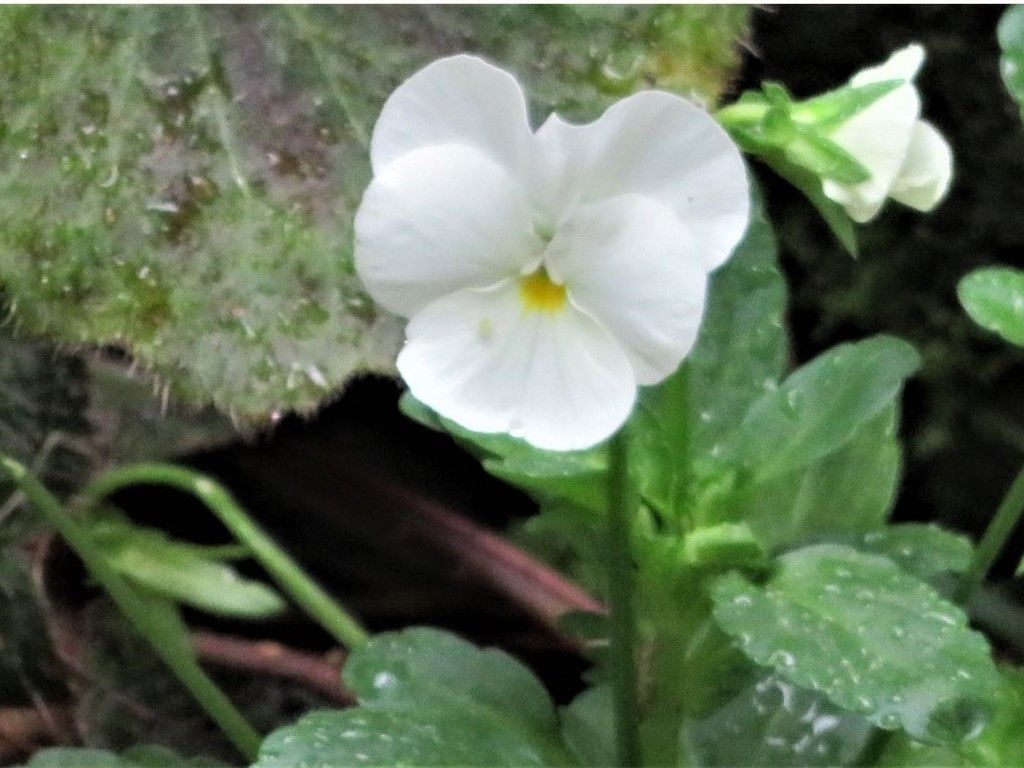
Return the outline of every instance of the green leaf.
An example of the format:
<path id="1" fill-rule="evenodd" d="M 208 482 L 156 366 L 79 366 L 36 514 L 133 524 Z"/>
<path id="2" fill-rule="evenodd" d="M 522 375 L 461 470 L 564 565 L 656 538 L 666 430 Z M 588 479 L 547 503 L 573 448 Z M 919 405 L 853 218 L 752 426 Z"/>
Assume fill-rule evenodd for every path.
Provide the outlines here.
<path id="1" fill-rule="evenodd" d="M 705 717 L 687 722 L 681 732 L 681 750 L 691 758 L 690 764 L 703 767 L 764 766 L 811 768 L 852 764 L 864 746 L 872 730 L 871 725 L 862 717 L 837 707 L 820 694 L 791 684 L 777 675 L 771 674 L 760 678 L 746 687 L 721 707 Z"/>
<path id="2" fill-rule="evenodd" d="M 314 712 L 268 736 L 255 768 L 293 768 L 316 765 L 518 766 L 574 764 L 561 739 L 557 714 L 545 689 L 525 666 L 500 651 L 480 649 L 452 635 L 434 629 L 418 628 L 376 636 L 353 652 L 343 672 L 346 685 L 359 696 L 359 706 L 347 710 Z"/>
<path id="3" fill-rule="evenodd" d="M 924 743 L 902 736 L 891 739 L 877 764 L 886 768 L 929 768 L 940 765 L 949 768 L 1001 768 L 1018 764 L 1024 752 L 1024 670 L 1005 667 L 1000 670 L 1002 679 L 992 720 L 979 736 L 957 747 L 951 747 Z"/>
<path id="4" fill-rule="evenodd" d="M 896 432 L 896 406 L 892 404 L 858 430 L 847 444 L 809 467 L 752 487 L 743 488 L 739 494 L 725 497 L 725 507 L 715 514 L 746 523 L 771 547 L 776 548 L 849 534 L 861 534 L 876 530 L 885 523 L 895 498 L 902 461 L 901 447 Z"/>
<path id="5" fill-rule="evenodd" d="M 877 336 L 863 341 L 840 345 L 821 355 L 792 374 L 776 389 L 763 395 L 748 411 L 739 430 L 733 435 L 726 453 L 748 469 L 756 484 L 800 469 L 828 455 L 849 442 L 860 428 L 889 406 L 899 394 L 905 379 L 917 369 L 919 358 L 911 345 L 894 337 Z"/>
<path id="6" fill-rule="evenodd" d="M 498 459 L 488 459 L 483 461 L 484 468 L 493 475 L 524 490 L 542 500 L 551 498 L 570 502 L 590 510 L 603 512 L 607 506 L 607 458 L 604 451 L 569 452 L 565 453 L 544 452 L 533 448 L 518 455 L 513 455 Z"/>
<path id="7" fill-rule="evenodd" d="M 542 501 L 559 499 L 587 509 L 601 511 L 605 510 L 607 456 L 605 446 L 601 445 L 584 451 L 550 452 L 535 448 L 522 440 L 505 434 L 488 434 L 471 432 L 452 421 L 439 416 L 407 392 L 400 399 L 400 408 L 406 416 L 430 428 L 447 432 L 465 447 L 480 458 L 485 469 L 497 477 L 528 492 Z"/>
<path id="8" fill-rule="evenodd" d="M 783 322 L 787 290 L 778 266 L 774 235 L 755 189 L 751 224 L 741 244 L 728 262 L 713 274 L 709 288 L 707 305 L 697 344 L 681 368 L 660 385 L 642 389 L 630 428 L 636 450 L 634 464 L 642 494 L 660 509 L 681 515 L 692 492 L 689 465 L 697 458 L 720 454 L 722 441 L 738 424 L 747 408 L 782 377 L 788 357 L 788 344 Z"/>
<path id="9" fill-rule="evenodd" d="M 1006 89 L 1018 105 L 1024 119 L 1024 7 L 1018 5 L 1009 7 L 1003 14 L 997 29 L 997 37 L 1002 53 L 1000 64 L 1001 75 Z"/>
<path id="10" fill-rule="evenodd" d="M 562 734 L 566 743 L 578 759 L 579 764 L 593 768 L 613 768 L 617 763 L 615 736 L 615 725 L 612 692 L 607 686 L 597 686 L 582 692 L 567 706 L 561 710 Z"/>
<path id="11" fill-rule="evenodd" d="M 958 285 L 957 292 L 961 304 L 974 322 L 987 330 L 992 331 L 1011 343 L 1024 347 L 1024 272 L 1010 268 L 993 267 L 975 270 L 963 278 Z"/>
<path id="12" fill-rule="evenodd" d="M 786 284 L 778 263 L 776 239 L 763 207 L 760 193 L 755 190 L 750 226 L 744 238 L 731 258 L 712 275 L 708 292 L 708 300 L 697 343 L 688 358 L 689 378 L 689 416 L 691 420 L 692 446 L 695 455 L 709 453 L 738 424 L 747 408 L 782 377 L 788 364 L 789 346 L 784 322 L 787 298 Z M 671 423 L 674 402 L 671 398 L 662 405 L 661 421 Z"/>
<path id="13" fill-rule="evenodd" d="M 968 628 L 966 615 L 934 590 L 887 559 L 840 546 L 819 545 L 793 551 L 780 558 L 778 572 L 761 587 L 733 572 L 717 580 L 712 587 L 715 619 L 753 661 L 773 669 L 790 682 L 825 694 L 833 703 L 864 716 L 887 731 L 902 728 L 919 739 L 954 742 L 974 734 L 988 718 L 998 676 L 984 637 Z"/>
<path id="14" fill-rule="evenodd" d="M 286 604 L 276 591 L 264 583 L 241 576 L 235 568 L 219 559 L 220 552 L 170 539 L 163 531 L 133 525 L 123 517 L 105 517 L 90 523 L 91 533 L 112 566 L 126 578 L 163 597 L 221 616 L 252 619 L 269 618 L 285 611 Z"/>
<path id="15" fill-rule="evenodd" d="M 51 748 L 38 751 L 24 768 L 218 768 L 227 764 L 208 758 L 183 758 L 170 750 L 157 746 L 140 746 L 134 747 L 119 755 L 105 750 L 82 748 Z"/>
<path id="16" fill-rule="evenodd" d="M 933 524 L 907 523 L 890 526 L 851 537 L 839 537 L 838 542 L 848 544 L 862 552 L 884 556 L 915 576 L 928 581 L 945 574 L 966 572 L 970 566 L 973 552 L 973 547 L 968 537 L 947 531 Z"/>
<path id="17" fill-rule="evenodd" d="M 993 766 L 1006 766 L 1024 755 L 1024 668 L 1004 666 L 1000 668 L 1001 682 L 996 701 L 995 713 L 990 723 L 977 739 L 964 744 L 964 751 L 978 764 Z"/>

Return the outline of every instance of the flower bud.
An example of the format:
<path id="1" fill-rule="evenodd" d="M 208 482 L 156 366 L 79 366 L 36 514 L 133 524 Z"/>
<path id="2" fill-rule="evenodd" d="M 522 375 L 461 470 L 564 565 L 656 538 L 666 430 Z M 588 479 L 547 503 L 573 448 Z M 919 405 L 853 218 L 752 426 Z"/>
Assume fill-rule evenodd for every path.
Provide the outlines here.
<path id="1" fill-rule="evenodd" d="M 870 179 L 850 185 L 826 178 L 822 183 L 823 194 L 843 206 L 853 220 L 863 223 L 875 218 L 888 197 L 920 211 L 930 211 L 942 200 L 948 190 L 952 173 L 952 153 L 948 143 L 935 127 L 920 118 L 921 100 L 914 79 L 924 60 L 924 49 L 919 45 L 913 44 L 892 54 L 888 60 L 880 65 L 862 70 L 851 78 L 849 86 L 860 87 L 884 81 L 902 80 L 903 84 L 829 130 L 829 138 L 869 171 Z"/>

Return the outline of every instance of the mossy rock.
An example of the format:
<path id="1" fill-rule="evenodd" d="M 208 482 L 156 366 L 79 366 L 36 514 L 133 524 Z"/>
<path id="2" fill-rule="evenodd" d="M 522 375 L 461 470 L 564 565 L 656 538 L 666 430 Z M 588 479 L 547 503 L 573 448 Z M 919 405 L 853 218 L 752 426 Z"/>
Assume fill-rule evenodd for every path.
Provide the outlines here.
<path id="1" fill-rule="evenodd" d="M 0 13 L 0 51 L 6 81 L 0 109 L 0 283 L 19 328 L 86 349 L 104 346 L 122 349 L 178 401 L 215 406 L 241 424 L 261 425 L 286 412 L 310 413 L 359 372 L 390 372 L 401 337 L 400 322 L 373 307 L 352 268 L 352 216 L 370 176 L 366 144 L 383 99 L 408 75 L 437 56 L 470 50 L 508 67 L 524 79 L 538 117 L 555 108 L 574 118 L 593 118 L 612 100 L 641 87 L 665 87 L 709 104 L 719 98 L 735 72 L 749 11 L 735 7 L 418 7 L 9 8 Z"/>

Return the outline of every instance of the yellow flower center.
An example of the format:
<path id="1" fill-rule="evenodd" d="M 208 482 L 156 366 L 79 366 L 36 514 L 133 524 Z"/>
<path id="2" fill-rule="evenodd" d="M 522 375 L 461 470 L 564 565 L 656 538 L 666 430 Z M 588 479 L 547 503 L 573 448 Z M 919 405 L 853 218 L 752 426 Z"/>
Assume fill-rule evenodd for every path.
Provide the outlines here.
<path id="1" fill-rule="evenodd" d="M 534 272 L 521 278 L 519 282 L 520 295 L 525 307 L 529 310 L 540 312 L 556 312 L 563 308 L 566 302 L 566 290 L 564 286 L 553 281 L 543 266 Z"/>

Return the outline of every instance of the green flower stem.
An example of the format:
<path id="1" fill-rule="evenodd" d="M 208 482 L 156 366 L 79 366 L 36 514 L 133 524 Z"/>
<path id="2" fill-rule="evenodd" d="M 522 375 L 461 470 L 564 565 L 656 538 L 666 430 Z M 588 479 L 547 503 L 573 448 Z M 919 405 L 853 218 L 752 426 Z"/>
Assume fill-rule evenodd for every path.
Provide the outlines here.
<path id="1" fill-rule="evenodd" d="M 611 612 L 611 634 L 610 667 L 614 700 L 618 765 L 624 768 L 640 765 L 639 714 L 635 653 L 635 614 L 633 602 L 633 566 L 631 554 L 631 520 L 635 505 L 628 472 L 628 445 L 625 430 L 621 430 L 610 442 L 609 508 L 607 545 L 608 589 Z"/>
<path id="2" fill-rule="evenodd" d="M 6 456 L 0 456 L 0 464 L 25 496 L 77 554 L 90 574 L 105 591 L 121 611 L 145 638 L 157 654 L 246 758 L 251 761 L 256 758 L 262 737 L 235 707 L 225 694 L 205 673 L 185 647 L 167 632 L 166 623 L 147 600 L 115 571 L 96 547 L 85 530 L 68 513 L 60 502 L 19 462 Z"/>
<path id="3" fill-rule="evenodd" d="M 93 507 L 106 497 L 126 487 L 134 485 L 164 485 L 192 494 L 204 503 L 209 509 L 249 551 L 252 556 L 262 565 L 278 586 L 340 643 L 350 648 L 364 644 L 369 636 L 365 629 L 333 600 L 327 592 L 322 588 L 245 513 L 226 489 L 211 479 L 186 468 L 162 463 L 142 463 L 115 469 L 100 476 L 87 485 L 80 496 L 86 507 Z"/>
<path id="4" fill-rule="evenodd" d="M 965 597 L 984 581 L 996 559 L 1012 533 L 1024 512 L 1024 468 L 1022 468 L 1005 495 L 995 515 L 990 522 L 975 552 L 971 566 L 965 578 L 962 593 Z"/>

